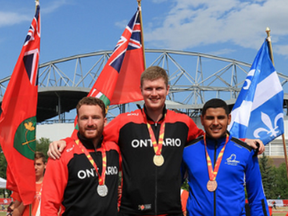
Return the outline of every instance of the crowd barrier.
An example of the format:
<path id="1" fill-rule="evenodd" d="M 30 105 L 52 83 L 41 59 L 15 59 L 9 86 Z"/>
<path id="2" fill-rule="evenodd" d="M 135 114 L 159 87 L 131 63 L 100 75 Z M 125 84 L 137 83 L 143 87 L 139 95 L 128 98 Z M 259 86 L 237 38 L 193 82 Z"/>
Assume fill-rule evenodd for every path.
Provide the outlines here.
<path id="1" fill-rule="evenodd" d="M 0 198 L 0 205 L 9 205 L 11 203 L 12 199 L 13 198 Z"/>
<path id="2" fill-rule="evenodd" d="M 279 207 L 288 207 L 288 200 L 274 199 L 268 199 L 267 202 L 268 202 L 268 206 L 273 206 L 273 205 L 275 201 L 276 206 Z"/>

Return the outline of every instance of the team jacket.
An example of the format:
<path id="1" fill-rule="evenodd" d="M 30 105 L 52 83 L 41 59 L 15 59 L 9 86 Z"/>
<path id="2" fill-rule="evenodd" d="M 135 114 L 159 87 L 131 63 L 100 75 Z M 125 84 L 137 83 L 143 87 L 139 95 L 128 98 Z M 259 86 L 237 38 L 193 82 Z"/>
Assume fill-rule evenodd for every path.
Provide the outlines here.
<path id="1" fill-rule="evenodd" d="M 43 189 L 41 207 L 41 216 L 56 216 L 60 207 L 64 215 L 74 216 L 113 216 L 117 215 L 117 203 L 119 175 L 119 148 L 115 143 L 103 141 L 102 145 L 95 151 L 92 142 L 86 139 L 80 137 L 78 132 L 78 137 L 82 143 L 86 148 L 94 160 L 98 168 L 98 172 L 102 174 L 102 156 L 101 149 L 105 145 L 107 159 L 106 176 L 105 184 L 108 186 L 108 193 L 106 197 L 100 197 L 97 192 L 98 178 L 94 168 L 88 160 L 86 156 L 74 141 L 71 142 L 71 138 L 65 141 L 69 141 L 59 160 L 54 160 L 49 158 L 43 183 Z"/>
<path id="2" fill-rule="evenodd" d="M 195 215 L 212 216 L 245 216 L 245 193 L 244 188 L 246 183 L 246 188 L 248 195 L 248 199 L 251 212 L 251 216 L 264 216 L 269 215 L 267 202 L 263 191 L 261 175 L 258 162 L 258 158 L 254 156 L 254 150 L 245 143 L 235 138 L 230 137 L 225 149 L 216 179 L 218 186 L 215 192 L 209 192 L 207 189 L 207 183 L 209 179 L 203 136 L 189 143 L 189 145 L 184 148 L 183 157 L 182 171 L 186 170 L 188 174 L 189 196 L 187 203 L 187 215 L 191 216 Z M 218 155 L 226 141 L 226 137 L 218 140 L 207 139 L 207 150 L 212 162 L 212 168 L 217 160 Z"/>
<path id="3" fill-rule="evenodd" d="M 147 118 L 153 129 L 156 139 L 158 138 L 160 126 L 165 121 L 165 130 L 164 141 L 162 150 L 162 154 L 165 160 L 163 166 L 157 167 L 153 162 L 154 152 L 147 127 L 146 123 L 147 119 L 144 110 L 139 109 L 133 112 L 121 114 L 111 121 L 104 129 L 104 139 L 118 143 L 121 152 L 122 158 L 123 179 L 121 205 L 120 206 L 120 212 L 124 214 L 139 215 L 158 215 L 162 214 L 177 215 L 182 215 L 180 196 L 181 178 L 181 174 L 180 169 L 182 158 L 183 149 L 185 144 L 188 140 L 192 140 L 203 134 L 202 130 L 198 129 L 196 125 L 191 118 L 184 114 L 176 113 L 173 111 L 164 109 L 163 113 L 166 113 L 166 117 L 158 122 L 154 122 Z"/>

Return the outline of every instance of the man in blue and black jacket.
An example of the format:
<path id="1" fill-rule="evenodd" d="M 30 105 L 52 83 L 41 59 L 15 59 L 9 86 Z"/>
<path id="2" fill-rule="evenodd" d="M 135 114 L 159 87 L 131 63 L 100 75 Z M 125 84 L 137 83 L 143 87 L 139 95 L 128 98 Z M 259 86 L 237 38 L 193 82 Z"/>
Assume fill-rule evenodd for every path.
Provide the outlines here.
<path id="1" fill-rule="evenodd" d="M 205 104 L 202 111 L 201 122 L 205 130 L 205 135 L 189 143 L 184 149 L 182 167 L 182 173 L 188 173 L 189 195 L 187 203 L 187 215 L 211 215 L 218 216 L 245 215 L 245 192 L 244 188 L 246 187 L 251 214 L 255 216 L 269 215 L 267 202 L 264 194 L 258 160 L 252 148 L 242 141 L 230 136 L 227 131 L 227 127 L 230 122 L 231 118 L 227 104 L 222 99 L 212 99 Z"/>

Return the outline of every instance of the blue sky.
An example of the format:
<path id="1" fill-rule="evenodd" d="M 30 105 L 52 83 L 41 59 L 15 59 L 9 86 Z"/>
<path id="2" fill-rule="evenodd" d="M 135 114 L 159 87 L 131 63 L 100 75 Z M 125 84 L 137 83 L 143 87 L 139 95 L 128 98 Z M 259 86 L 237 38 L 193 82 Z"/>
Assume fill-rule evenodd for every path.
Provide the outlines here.
<path id="1" fill-rule="evenodd" d="M 249 63 L 253 61 L 266 36 L 265 28 L 270 27 L 275 63 L 275 67 L 278 72 L 288 75 L 288 7 L 287 0 L 213 0 L 141 0 L 144 32 L 144 42 L 145 48 L 170 49 L 205 53 L 230 58 Z M 78 0 L 54 0 L 40 1 L 42 25 L 41 37 L 40 64 L 53 60 L 74 55 L 103 50 L 112 50 L 116 44 L 126 25 L 137 9 L 137 0 L 129 0 L 82 1 Z M 35 2 L 31 0 L 0 0 L 0 79 L 11 75 L 21 49 L 35 11 Z"/>

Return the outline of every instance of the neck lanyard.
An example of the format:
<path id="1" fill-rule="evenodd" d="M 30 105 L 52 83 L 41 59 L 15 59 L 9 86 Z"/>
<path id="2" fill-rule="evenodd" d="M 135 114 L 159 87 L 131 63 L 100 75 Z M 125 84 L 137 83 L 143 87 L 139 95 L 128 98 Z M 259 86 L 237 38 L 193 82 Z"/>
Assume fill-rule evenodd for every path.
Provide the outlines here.
<path id="1" fill-rule="evenodd" d="M 225 143 L 218 156 L 216 162 L 214 166 L 214 170 L 213 171 L 212 163 L 207 150 L 206 135 L 205 133 L 204 138 L 204 143 L 206 155 L 207 165 L 208 168 L 209 180 L 207 184 L 207 189 L 210 191 L 215 191 L 217 187 L 216 177 L 218 173 L 219 169 L 223 156 L 226 145 L 227 144 L 229 139 L 229 135 L 227 133 L 226 135 L 226 139 Z"/>
<path id="2" fill-rule="evenodd" d="M 105 184 L 105 175 L 107 163 L 106 151 L 104 146 L 104 144 L 102 149 L 101 147 L 102 161 L 102 171 L 101 175 L 99 174 L 97 166 L 95 162 L 90 154 L 80 141 L 79 139 L 75 141 L 75 142 L 80 149 L 86 156 L 87 158 L 94 168 L 98 176 L 98 180 L 99 184 L 97 188 L 97 191 L 100 196 L 106 196 L 108 192 L 108 189 L 106 185 Z"/>
<path id="3" fill-rule="evenodd" d="M 166 113 L 164 116 L 164 120 L 161 124 L 160 127 L 160 131 L 158 140 L 158 144 L 157 142 L 154 133 L 150 124 L 149 124 L 146 116 L 144 116 L 148 130 L 149 134 L 151 140 L 155 155 L 154 154 L 153 161 L 156 166 L 162 166 L 164 162 L 164 158 L 162 154 L 161 155 L 162 151 L 163 144 L 165 129 L 165 121 Z"/>

